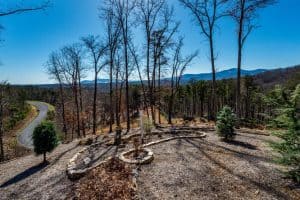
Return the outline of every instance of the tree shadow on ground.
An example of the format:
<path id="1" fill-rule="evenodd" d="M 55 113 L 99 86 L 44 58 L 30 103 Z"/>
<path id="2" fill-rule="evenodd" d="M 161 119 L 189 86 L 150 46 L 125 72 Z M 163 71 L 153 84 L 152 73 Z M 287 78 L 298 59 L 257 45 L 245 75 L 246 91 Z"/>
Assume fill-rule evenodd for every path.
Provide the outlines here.
<path id="1" fill-rule="evenodd" d="M 59 154 L 55 159 L 50 161 L 50 163 L 48 167 L 55 165 L 65 154 L 77 148 L 78 147 L 76 144 L 75 146 L 69 149 L 68 149 L 65 151 Z M 43 169 L 46 170 L 46 169 L 47 168 Z"/>
<path id="2" fill-rule="evenodd" d="M 48 163 L 41 163 L 39 164 L 34 166 L 18 174 L 14 177 L 4 183 L 0 186 L 0 188 L 3 188 L 16 183 L 23 180 L 24 179 L 38 172 L 43 169 L 47 166 L 48 166 Z"/>
<path id="3" fill-rule="evenodd" d="M 233 141 L 226 141 L 226 143 L 233 145 L 240 146 L 248 149 L 255 150 L 257 149 L 256 146 L 253 145 L 249 143 L 235 140 L 231 140 Z"/>
<path id="4" fill-rule="evenodd" d="M 211 151 L 215 151 L 216 150 L 212 149 L 209 147 L 213 147 L 225 150 L 226 151 L 230 152 L 241 158 L 243 158 L 247 160 L 248 161 L 252 161 L 250 160 L 254 159 L 265 162 L 272 163 L 273 163 L 272 159 L 266 157 L 260 156 L 249 154 L 249 153 L 236 150 L 223 146 L 219 145 L 218 144 L 207 141 L 204 141 L 206 142 L 201 144 L 206 146 L 206 148 L 210 148 L 209 150 Z M 255 150 L 257 150 L 256 148 Z"/>
<path id="5" fill-rule="evenodd" d="M 231 169 L 226 166 L 222 163 L 215 159 L 203 150 L 201 146 L 196 144 L 195 141 L 194 141 L 190 139 L 185 139 L 186 143 L 187 142 L 196 148 L 207 158 L 214 164 L 218 166 L 229 173 L 242 180 L 246 181 L 251 184 L 254 185 L 259 188 L 259 189 L 264 191 L 274 197 L 278 199 L 288 199 L 288 196 L 280 191 L 276 190 L 276 188 L 268 185 L 268 184 L 257 181 L 250 178 L 242 175 L 235 172 Z"/>

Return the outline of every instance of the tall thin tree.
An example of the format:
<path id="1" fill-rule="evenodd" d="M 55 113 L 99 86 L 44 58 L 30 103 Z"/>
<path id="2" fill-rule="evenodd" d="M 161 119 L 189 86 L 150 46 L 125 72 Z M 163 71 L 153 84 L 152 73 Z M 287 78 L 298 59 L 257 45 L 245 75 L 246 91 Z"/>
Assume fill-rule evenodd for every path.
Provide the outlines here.
<path id="1" fill-rule="evenodd" d="M 212 114 L 211 118 L 215 118 L 216 108 L 215 102 L 216 100 L 216 71 L 215 62 L 216 58 L 215 47 L 215 30 L 217 25 L 217 21 L 221 18 L 227 15 L 227 11 L 224 8 L 228 0 L 179 0 L 183 5 L 191 11 L 193 15 L 195 20 L 200 27 L 201 32 L 205 37 L 209 43 L 210 54 L 209 52 L 210 57 L 212 72 L 212 110 L 211 114 Z"/>
<path id="2" fill-rule="evenodd" d="M 188 56 L 184 57 L 182 55 L 183 40 L 182 37 L 176 45 L 173 56 L 172 61 L 170 64 L 171 72 L 171 81 L 170 94 L 168 98 L 169 99 L 168 104 L 168 123 L 172 125 L 172 117 L 173 113 L 174 99 L 180 85 L 181 78 L 183 73 L 188 65 L 192 62 L 193 59 L 197 56 L 198 52 L 196 52 Z"/>
<path id="3" fill-rule="evenodd" d="M 242 56 L 242 52 L 246 41 L 251 32 L 257 27 L 255 20 L 258 16 L 258 10 L 266 7 L 270 5 L 275 3 L 275 0 L 234 0 L 230 9 L 229 13 L 236 23 L 237 29 L 238 54 L 237 65 L 237 70 L 236 103 L 236 112 L 239 118 L 241 115 L 240 109 L 241 104 L 241 78 Z"/>
<path id="4" fill-rule="evenodd" d="M 129 52 L 130 30 L 131 24 L 132 26 L 131 20 L 131 16 L 136 5 L 136 1 L 134 0 L 114 0 L 113 2 L 116 10 L 115 15 L 119 23 L 121 30 L 121 35 L 123 46 L 124 53 L 125 67 L 125 91 L 126 111 L 127 132 L 129 132 L 131 126 L 130 123 L 130 117 L 129 96 L 129 79 L 130 69 L 129 62 Z"/>
<path id="5" fill-rule="evenodd" d="M 112 126 L 114 121 L 113 100 L 113 73 L 115 66 L 115 55 L 120 42 L 120 31 L 121 31 L 119 22 L 114 15 L 114 10 L 112 6 L 112 0 L 108 0 L 104 5 L 101 10 L 102 10 L 100 17 L 104 20 L 106 37 L 108 54 L 109 72 L 109 87 L 110 93 L 109 91 L 110 105 L 110 113 L 109 128 L 109 132 L 112 132 Z"/>
<path id="6" fill-rule="evenodd" d="M 96 134 L 97 124 L 97 101 L 98 83 L 98 76 L 100 72 L 107 63 L 106 59 L 101 62 L 105 54 L 107 49 L 107 45 L 101 44 L 98 37 L 91 35 L 86 37 L 82 38 L 82 40 L 89 53 L 91 58 L 92 58 L 92 63 L 94 74 L 94 84 L 93 103 L 93 134 Z"/>
<path id="7" fill-rule="evenodd" d="M 59 54 L 60 53 L 54 52 L 50 54 L 49 59 L 47 63 L 47 73 L 54 79 L 58 82 L 59 86 L 60 104 L 62 111 L 62 116 L 63 127 L 63 131 L 65 134 L 65 138 L 67 138 L 67 128 L 66 121 L 65 106 L 65 102 L 64 87 L 64 82 L 63 69 L 61 59 L 61 55 Z"/>
<path id="8" fill-rule="evenodd" d="M 146 42 L 145 44 L 146 48 L 146 70 L 147 83 L 149 95 L 149 99 L 152 119 L 155 124 L 155 110 L 154 106 L 155 102 L 154 97 L 154 87 L 153 87 L 155 83 L 155 72 L 156 70 L 154 65 L 152 68 L 152 73 L 151 70 L 150 63 L 151 59 L 150 50 L 151 46 L 152 34 L 157 27 L 160 19 L 161 13 L 162 10 L 165 5 L 165 0 L 139 0 L 137 6 L 138 10 L 137 15 L 138 20 L 139 20 L 143 27 L 143 30 L 145 34 L 145 38 Z"/>

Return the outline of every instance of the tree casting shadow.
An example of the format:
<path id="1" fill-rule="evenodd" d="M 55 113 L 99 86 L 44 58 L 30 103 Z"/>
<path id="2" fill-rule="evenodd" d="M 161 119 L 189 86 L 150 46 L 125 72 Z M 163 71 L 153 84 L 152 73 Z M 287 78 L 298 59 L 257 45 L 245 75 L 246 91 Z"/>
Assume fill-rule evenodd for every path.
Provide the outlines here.
<path id="1" fill-rule="evenodd" d="M 44 168 L 49 164 L 47 163 L 42 163 L 40 164 L 39 164 L 28 169 L 18 174 L 14 177 L 4 183 L 0 186 L 0 188 L 3 188 L 8 186 L 12 184 L 14 184 L 32 175 L 38 172 Z"/>
<path id="2" fill-rule="evenodd" d="M 262 182 L 255 180 L 252 179 L 241 174 L 239 174 L 233 171 L 233 170 L 226 166 L 222 163 L 215 159 L 211 156 L 208 154 L 202 149 L 200 144 L 195 143 L 195 141 L 191 139 L 185 139 L 186 142 L 190 144 L 196 148 L 207 158 L 213 163 L 226 171 L 230 174 L 231 174 L 238 178 L 251 184 L 268 193 L 274 197 L 278 199 L 288 199 L 287 195 L 277 190 L 274 187 Z"/>
<path id="3" fill-rule="evenodd" d="M 256 146 L 253 145 L 249 143 L 235 140 L 231 140 L 233 141 L 226 141 L 226 143 L 233 145 L 240 146 L 248 149 L 255 150 L 257 149 Z"/>

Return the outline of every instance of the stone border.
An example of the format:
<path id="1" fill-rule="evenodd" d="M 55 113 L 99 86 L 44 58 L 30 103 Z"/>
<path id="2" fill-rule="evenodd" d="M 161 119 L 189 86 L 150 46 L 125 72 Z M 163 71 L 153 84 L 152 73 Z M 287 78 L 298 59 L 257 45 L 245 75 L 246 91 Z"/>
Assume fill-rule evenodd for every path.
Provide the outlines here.
<path id="1" fill-rule="evenodd" d="M 67 165 L 67 167 L 66 172 L 69 179 L 73 180 L 78 179 L 85 175 L 88 171 L 94 168 L 111 159 L 111 157 L 109 157 L 103 161 L 93 166 L 83 169 L 74 169 L 76 168 L 76 164 L 75 162 L 78 157 L 85 151 L 92 147 L 103 144 L 103 142 L 99 142 L 94 144 L 93 144 L 87 147 L 82 148 L 82 149 L 73 156 L 69 161 Z"/>
<path id="2" fill-rule="evenodd" d="M 100 162 L 96 165 L 83 169 L 77 170 L 74 169 L 75 166 L 68 166 L 67 169 L 67 174 L 69 179 L 72 180 L 80 179 L 82 177 L 89 171 L 96 167 L 97 167 L 106 162 L 110 160 L 111 159 L 112 159 L 111 155 L 110 157 L 106 158 L 104 161 Z"/>
<path id="3" fill-rule="evenodd" d="M 146 148 L 144 147 L 146 147 L 173 140 L 178 139 L 187 139 L 198 138 L 202 138 L 206 137 L 206 133 L 200 131 L 201 135 L 199 136 L 182 136 L 172 137 L 156 141 L 151 142 L 147 144 L 143 145 L 144 150 L 148 152 L 147 156 L 141 160 L 131 160 L 124 157 L 124 155 L 131 153 L 134 149 L 124 152 L 120 154 L 119 159 L 127 163 L 134 164 L 147 164 L 151 162 L 154 158 L 153 153 L 150 149 Z M 83 148 L 73 156 L 68 162 L 66 172 L 69 179 L 73 180 L 78 179 L 85 175 L 88 171 L 106 162 L 113 157 L 111 157 L 111 156 L 102 161 L 95 165 L 84 169 L 80 169 L 76 170 L 76 166 L 75 162 L 78 157 L 85 151 L 94 146 L 103 144 L 105 142 L 99 142 Z"/>
<path id="4" fill-rule="evenodd" d="M 131 164 L 148 164 L 154 159 L 153 152 L 149 149 L 144 147 L 147 147 L 165 142 L 166 142 L 177 139 L 187 139 L 198 138 L 202 138 L 206 137 L 206 133 L 201 133 L 201 135 L 199 136 L 182 136 L 172 137 L 156 141 L 151 142 L 147 144 L 143 145 L 143 150 L 149 153 L 148 154 L 148 155 L 142 159 L 140 160 L 135 160 L 126 158 L 125 155 L 127 155 L 136 150 L 134 149 L 130 149 L 129 151 L 123 152 L 119 155 L 119 159 L 123 161 L 124 162 Z"/>
<path id="5" fill-rule="evenodd" d="M 166 142 L 177 139 L 188 139 L 199 138 L 203 138 L 207 136 L 206 133 L 201 133 L 201 135 L 199 136 L 182 136 L 172 137 L 156 141 L 151 142 L 147 144 L 143 145 L 143 147 L 146 147 L 154 145 L 161 143 Z"/>
<path id="6" fill-rule="evenodd" d="M 153 130 L 149 133 L 144 133 L 144 136 L 150 135 L 154 135 L 169 134 L 173 132 L 175 132 L 172 134 L 184 133 L 188 134 L 199 133 L 204 134 L 200 130 L 204 129 L 200 127 L 189 127 L 185 126 L 183 127 L 175 127 L 173 130 L 169 129 L 171 127 L 165 127 L 164 130 Z M 141 135 L 141 133 L 134 133 L 136 134 L 129 135 L 122 137 L 122 141 L 127 142 L 131 140 L 132 138 L 137 137 Z"/>
<path id="7" fill-rule="evenodd" d="M 129 159 L 125 157 L 127 155 L 135 151 L 135 149 L 132 149 L 128 151 L 124 152 L 123 152 L 119 155 L 119 159 L 124 162 L 126 163 L 133 164 L 147 164 L 151 162 L 154 158 L 153 156 L 153 152 L 149 149 L 145 148 L 142 149 L 147 152 L 147 156 L 146 156 L 143 158 L 139 160 L 137 159 Z"/>

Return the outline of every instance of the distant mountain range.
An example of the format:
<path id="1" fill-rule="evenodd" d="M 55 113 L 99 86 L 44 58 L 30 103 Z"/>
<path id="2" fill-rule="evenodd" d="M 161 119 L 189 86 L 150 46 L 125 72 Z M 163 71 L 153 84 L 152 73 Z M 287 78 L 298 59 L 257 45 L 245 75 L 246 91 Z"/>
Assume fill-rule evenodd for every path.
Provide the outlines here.
<path id="1" fill-rule="evenodd" d="M 98 84 L 102 84 L 109 83 L 109 79 L 98 79 L 97 82 Z M 84 84 L 94 84 L 94 80 L 85 80 L 80 83 Z"/>
<path id="2" fill-rule="evenodd" d="M 212 78 L 212 73 L 202 73 L 198 74 L 184 74 L 181 79 L 182 83 L 185 83 L 190 81 L 191 80 L 211 80 Z M 236 68 L 232 68 L 230 69 L 221 71 L 216 73 L 216 78 L 217 80 L 224 79 L 236 78 L 237 74 L 237 70 Z M 269 70 L 263 69 L 257 69 L 253 70 L 241 70 L 241 76 L 251 76 L 256 75 L 267 71 Z M 98 84 L 102 84 L 109 83 L 109 79 L 98 79 Z M 92 84 L 95 82 L 92 80 L 86 80 L 82 81 L 82 84 Z M 170 78 L 166 78 L 163 80 L 170 80 Z M 140 81 L 130 81 L 134 83 Z"/>
<path id="3" fill-rule="evenodd" d="M 183 82 L 187 82 L 191 80 L 212 80 L 212 73 L 202 73 L 198 74 L 184 74 L 181 79 Z M 232 69 L 225 70 L 218 72 L 216 72 L 216 79 L 218 80 L 225 79 L 236 78 L 237 76 L 237 69 L 235 68 L 230 68 Z M 253 70 L 241 70 L 241 76 L 251 76 L 268 71 L 265 69 L 257 69 Z"/>

